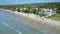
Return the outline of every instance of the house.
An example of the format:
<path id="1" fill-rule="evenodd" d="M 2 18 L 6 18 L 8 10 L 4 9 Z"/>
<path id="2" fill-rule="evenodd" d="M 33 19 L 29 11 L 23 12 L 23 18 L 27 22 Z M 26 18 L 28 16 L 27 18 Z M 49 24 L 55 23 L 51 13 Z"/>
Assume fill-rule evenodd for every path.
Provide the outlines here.
<path id="1" fill-rule="evenodd" d="M 41 8 L 41 11 L 44 17 L 45 16 L 46 17 L 54 15 L 54 13 L 53 9 L 45 8 Z"/>

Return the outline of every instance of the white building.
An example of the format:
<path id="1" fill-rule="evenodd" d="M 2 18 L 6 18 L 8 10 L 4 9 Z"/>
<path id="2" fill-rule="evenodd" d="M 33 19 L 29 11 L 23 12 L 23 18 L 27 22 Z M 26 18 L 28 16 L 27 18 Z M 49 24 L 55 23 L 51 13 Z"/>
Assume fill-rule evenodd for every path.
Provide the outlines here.
<path id="1" fill-rule="evenodd" d="M 52 9 L 46 8 L 41 8 L 42 14 L 45 14 L 47 16 L 45 17 L 51 16 L 55 13 L 54 12 Z"/>

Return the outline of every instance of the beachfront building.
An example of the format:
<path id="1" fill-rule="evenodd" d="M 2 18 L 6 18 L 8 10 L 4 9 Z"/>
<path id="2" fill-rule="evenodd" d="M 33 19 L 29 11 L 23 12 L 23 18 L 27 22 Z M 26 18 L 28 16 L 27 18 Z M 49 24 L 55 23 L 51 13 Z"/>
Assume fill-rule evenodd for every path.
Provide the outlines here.
<path id="1" fill-rule="evenodd" d="M 44 14 L 42 15 L 46 17 L 51 16 L 55 14 L 53 10 L 48 8 L 41 8 L 41 13 Z"/>
<path id="2" fill-rule="evenodd" d="M 16 11 L 19 12 L 23 12 L 23 8 L 16 8 Z"/>
<path id="3" fill-rule="evenodd" d="M 37 14 L 38 10 L 38 8 L 35 4 L 33 7 L 34 12 L 33 10 L 34 15 L 35 14 Z"/>
<path id="4" fill-rule="evenodd" d="M 20 8 L 20 12 L 23 12 L 23 8 Z"/>

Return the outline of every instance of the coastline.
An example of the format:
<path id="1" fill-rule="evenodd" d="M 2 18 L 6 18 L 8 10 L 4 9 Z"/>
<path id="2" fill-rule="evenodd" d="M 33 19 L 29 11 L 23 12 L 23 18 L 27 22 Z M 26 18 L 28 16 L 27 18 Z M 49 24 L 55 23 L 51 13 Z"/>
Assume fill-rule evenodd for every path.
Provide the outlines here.
<path id="1" fill-rule="evenodd" d="M 21 12 L 12 12 L 11 10 L 4 10 L 4 11 L 7 11 L 21 16 L 23 16 L 20 18 L 25 21 L 26 23 L 23 24 L 26 24 L 32 27 L 37 29 L 37 30 L 39 30 L 40 32 L 44 32 L 45 34 L 52 33 L 53 32 L 53 34 L 59 34 L 60 33 L 60 23 L 56 21 L 48 20 L 44 18 L 44 20 L 42 20 L 41 18 L 39 18 L 39 16 L 36 17 L 36 15 L 32 14 L 21 13 Z M 57 23 L 56 22 L 57 22 Z M 53 31 L 54 31 L 54 32 Z M 58 31 L 59 31 L 59 32 Z"/>

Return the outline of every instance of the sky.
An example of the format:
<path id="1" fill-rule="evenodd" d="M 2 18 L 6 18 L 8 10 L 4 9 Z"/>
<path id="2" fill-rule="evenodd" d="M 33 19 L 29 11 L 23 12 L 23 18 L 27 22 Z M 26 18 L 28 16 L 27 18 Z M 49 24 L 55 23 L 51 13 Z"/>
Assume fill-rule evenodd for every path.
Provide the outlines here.
<path id="1" fill-rule="evenodd" d="M 41 3 L 52 2 L 60 2 L 60 0 L 0 0 L 0 5 L 7 5 L 18 4 L 24 4 L 35 3 Z"/>

